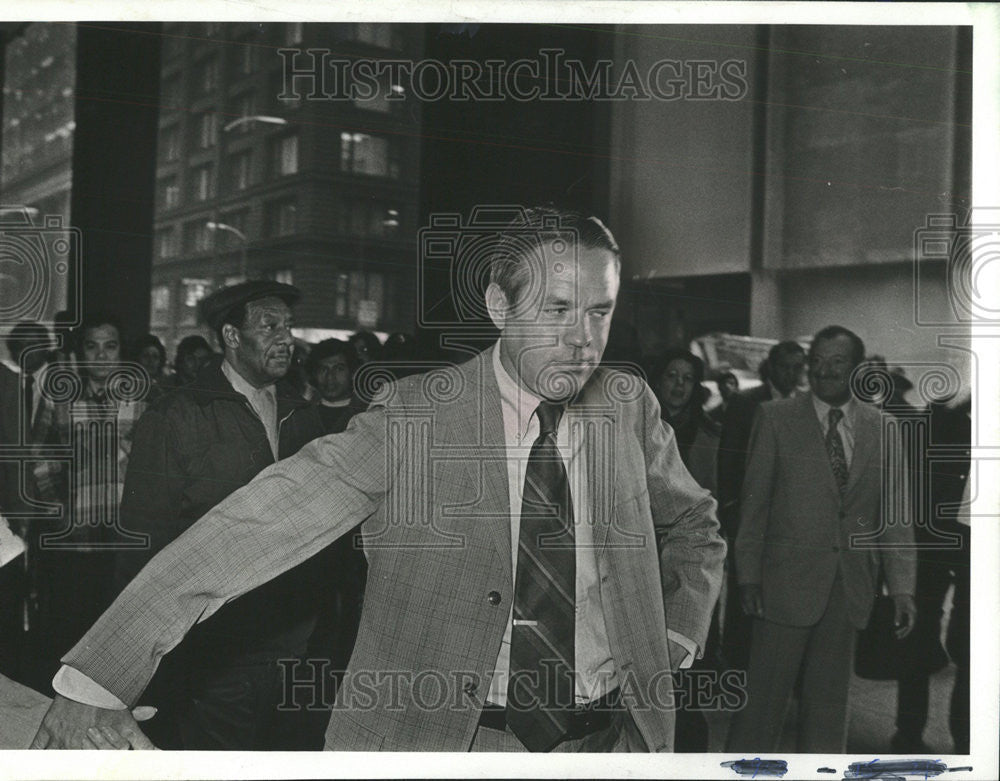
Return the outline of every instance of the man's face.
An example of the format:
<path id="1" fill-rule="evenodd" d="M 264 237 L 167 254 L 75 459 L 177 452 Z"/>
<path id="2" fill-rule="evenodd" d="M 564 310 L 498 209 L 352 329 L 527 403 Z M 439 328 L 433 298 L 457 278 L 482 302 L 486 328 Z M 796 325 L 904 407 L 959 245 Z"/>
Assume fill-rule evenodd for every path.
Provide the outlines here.
<path id="1" fill-rule="evenodd" d="M 178 367 L 178 372 L 185 382 L 194 380 L 203 367 L 209 362 L 212 356 L 211 351 L 203 347 L 199 347 L 186 353 L 179 362 Z"/>
<path id="2" fill-rule="evenodd" d="M 668 363 L 659 379 L 659 390 L 663 405 L 672 415 L 676 415 L 687 406 L 691 399 L 696 382 L 695 375 L 695 370 L 688 361 L 681 359 L 674 359 Z"/>
<path id="3" fill-rule="evenodd" d="M 542 257 L 530 263 L 530 275 L 515 302 L 509 302 L 498 286 L 491 284 L 487 292 L 487 299 L 494 322 L 502 332 L 499 344 L 501 362 L 510 375 L 529 391 L 542 398 L 554 401 L 568 400 L 577 394 L 599 364 L 605 348 L 619 285 L 619 276 L 613 254 L 607 250 L 579 247 L 576 260 L 563 243 L 549 242 L 542 246 Z"/>
<path id="4" fill-rule="evenodd" d="M 848 401 L 851 396 L 849 382 L 852 372 L 855 367 L 852 342 L 847 336 L 840 335 L 832 338 L 819 340 L 813 344 L 810 352 L 808 373 L 810 386 L 814 394 L 821 400 L 831 405 L 838 406 Z"/>
<path id="5" fill-rule="evenodd" d="M 730 376 L 721 381 L 719 388 L 720 395 L 724 401 L 728 401 L 731 396 L 738 392 L 738 381 Z"/>
<path id="6" fill-rule="evenodd" d="M 102 365 L 87 367 L 86 371 L 91 378 L 98 380 L 105 380 L 120 360 L 120 338 L 116 327 L 108 324 L 86 329 L 82 336 L 82 350 L 84 362 L 97 363 Z"/>
<path id="7" fill-rule="evenodd" d="M 325 401 L 339 401 L 349 397 L 351 393 L 351 372 L 346 358 L 342 355 L 334 355 L 319 362 L 316 366 L 314 376 L 314 381 L 320 394 Z"/>
<path id="8" fill-rule="evenodd" d="M 162 363 L 160 354 L 156 347 L 152 345 L 147 345 L 138 354 L 137 359 L 150 376 L 154 378 L 158 377 L 162 369 Z"/>
<path id="9" fill-rule="evenodd" d="M 291 330 L 293 321 L 291 312 L 287 304 L 277 297 L 269 297 L 248 303 L 245 325 L 239 330 L 232 326 L 225 326 L 224 334 L 227 350 L 232 350 L 234 366 L 244 378 L 257 387 L 264 387 L 285 376 L 291 366 L 293 342 Z"/>
<path id="10" fill-rule="evenodd" d="M 806 361 L 804 353 L 796 351 L 790 352 L 779 352 L 775 357 L 773 362 L 769 367 L 771 381 L 783 396 L 790 394 L 799 384 Z"/>

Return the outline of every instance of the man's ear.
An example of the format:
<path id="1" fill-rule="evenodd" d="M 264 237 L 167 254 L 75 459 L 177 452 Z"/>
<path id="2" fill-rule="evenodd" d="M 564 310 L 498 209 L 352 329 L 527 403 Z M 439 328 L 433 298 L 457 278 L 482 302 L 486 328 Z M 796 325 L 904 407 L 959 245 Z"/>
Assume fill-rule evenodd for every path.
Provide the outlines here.
<path id="1" fill-rule="evenodd" d="M 222 326 L 221 332 L 222 334 L 223 346 L 233 349 L 237 349 L 240 344 L 240 339 L 238 329 L 232 324 L 227 323 Z"/>
<path id="2" fill-rule="evenodd" d="M 507 297 L 503 290 L 495 283 L 490 283 L 486 289 L 485 299 L 489 315 L 494 325 L 500 330 L 504 330 L 509 313 L 510 307 Z"/>

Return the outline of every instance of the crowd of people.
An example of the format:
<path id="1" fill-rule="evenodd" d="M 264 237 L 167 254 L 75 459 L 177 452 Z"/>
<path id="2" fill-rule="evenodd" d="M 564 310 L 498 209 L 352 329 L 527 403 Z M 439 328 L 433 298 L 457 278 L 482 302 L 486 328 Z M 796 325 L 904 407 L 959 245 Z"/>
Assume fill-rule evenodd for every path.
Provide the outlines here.
<path id="1" fill-rule="evenodd" d="M 295 289 L 264 282 L 245 285 L 206 302 L 205 313 L 225 351 L 219 355 L 201 334 L 180 339 L 171 365 L 161 340 L 150 333 L 130 343 L 117 317 L 103 313 L 91 314 L 75 329 L 65 329 L 58 349 L 48 328 L 26 322 L 14 327 L 5 342 L 10 358 L 0 368 L 3 444 L 30 446 L 36 458 L 25 465 L 3 464 L 0 511 L 22 519 L 32 502 L 67 508 L 63 514 L 4 525 L 9 542 L 17 536 L 18 552 L 2 569 L 0 673 L 43 690 L 59 666 L 58 659 L 88 629 L 144 564 L 205 512 L 271 462 L 291 454 L 312 438 L 343 431 L 352 417 L 367 406 L 355 391 L 355 374 L 364 363 L 382 363 L 384 352 L 394 372 L 406 374 L 410 336 L 393 334 L 384 347 L 376 335 L 361 331 L 346 340 L 331 338 L 312 345 L 292 338 L 287 327 L 269 339 L 262 324 L 252 338 L 227 342 L 224 318 L 233 307 L 241 311 L 230 318 L 243 325 L 248 304 L 276 291 L 283 305 L 298 298 Z M 261 709 L 248 703 L 267 697 L 273 711 L 283 694 L 274 661 L 286 657 L 327 661 L 333 670 L 347 665 L 359 614 L 365 574 L 364 556 L 353 538 L 344 538 L 279 583 L 229 607 L 170 660 L 150 693 L 161 713 L 149 727 L 163 748 L 322 748 L 323 717 L 285 714 L 267 729 L 263 723 L 220 726 L 207 713 L 232 706 L 232 690 L 245 685 L 248 720 Z M 64 452 L 62 460 L 44 460 L 52 446 Z M 322 703 L 319 685 L 311 700 Z M 274 735 L 274 743 L 260 742 L 263 735 Z"/>
<path id="2" fill-rule="evenodd" d="M 560 214 L 576 221 L 582 250 L 575 264 L 533 268 L 530 253 L 500 244 L 485 298 L 500 341 L 467 363 L 442 369 L 435 386 L 406 381 L 418 368 L 412 337 L 395 333 L 384 344 L 369 331 L 308 346 L 292 337 L 291 316 L 300 291 L 277 281 L 252 281 L 219 290 L 201 304 L 221 354 L 199 335 L 181 340 L 169 372 L 166 349 L 152 334 L 130 342 L 113 315 L 91 314 L 55 348 L 47 329 L 23 323 L 6 338 L 10 360 L 0 367 L 1 442 L 33 457 L 0 465 L 0 545 L 0 672 L 58 695 L 35 744 L 103 748 L 147 745 L 177 749 L 420 748 L 442 750 L 709 750 L 706 710 L 681 697 L 678 709 L 627 710 L 623 690 L 670 670 L 678 692 L 699 672 L 745 671 L 744 696 L 728 730 L 728 752 L 776 751 L 790 700 L 799 699 L 799 751 L 844 752 L 856 633 L 866 627 L 878 594 L 891 599 L 896 642 L 920 643 L 912 658 L 934 660 L 948 586 L 955 585 L 947 651 L 958 667 L 950 721 L 957 751 L 968 750 L 968 528 L 943 517 L 882 525 L 882 464 L 880 413 L 905 415 L 905 378 L 867 356 L 860 337 L 840 325 L 821 329 L 806 350 L 795 340 L 777 343 L 761 366 L 761 385 L 743 391 L 731 371 L 708 378 L 703 360 L 683 348 L 644 361 L 648 385 L 628 399 L 595 388 L 623 375 L 600 365 L 618 289 L 618 247 L 599 219 Z M 358 694 L 357 670 L 487 673 L 485 683 L 464 682 L 451 712 L 389 707 L 381 690 L 368 710 L 332 709 L 334 690 Z M 567 450 L 580 407 L 615 398 L 615 523 L 602 515 L 601 486 L 585 479 L 601 466 L 596 449 Z M 927 718 L 930 663 L 900 667 L 896 751 L 919 751 Z M 516 705 L 518 672 L 538 671 L 538 637 L 578 678 L 547 668 L 574 706 L 538 715 Z M 432 409 L 435 447 L 458 446 L 464 456 L 429 465 L 405 449 L 413 433 L 393 435 L 389 411 L 420 417 Z M 968 400 L 931 405 L 932 440 L 969 447 Z M 914 513 L 961 503 L 968 459 L 930 470 L 931 499 Z M 859 398 L 851 379 L 864 364 L 892 378 L 894 392 L 873 402 Z M 962 541 L 958 548 L 917 552 L 912 544 L 945 527 Z M 570 534 L 569 559 L 524 538 Z M 526 315 L 525 279 L 540 279 L 542 311 Z M 140 736 L 128 713 L 141 704 L 156 709 Z M 505 451 L 499 473 L 469 455 Z M 601 531 L 651 541 L 635 547 L 596 537 Z M 706 411 L 708 381 L 716 381 L 722 404 Z M 394 380 L 395 393 L 374 403 L 379 383 Z M 539 322 L 556 343 L 539 351 Z M 546 622 L 563 628 L 560 638 L 544 635 Z"/>

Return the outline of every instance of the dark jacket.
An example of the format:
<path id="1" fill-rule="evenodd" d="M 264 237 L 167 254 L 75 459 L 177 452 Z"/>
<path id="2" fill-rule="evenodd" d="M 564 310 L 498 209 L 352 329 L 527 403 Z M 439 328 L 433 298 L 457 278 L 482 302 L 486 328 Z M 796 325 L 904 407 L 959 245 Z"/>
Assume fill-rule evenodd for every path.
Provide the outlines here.
<path id="1" fill-rule="evenodd" d="M 718 457 L 717 497 L 719 504 L 719 518 L 722 528 L 728 539 L 735 539 L 739 523 L 740 495 L 744 479 L 749 441 L 755 414 L 760 404 L 772 399 L 769 385 L 765 383 L 759 386 L 736 394 L 730 398 L 725 413 L 721 430 Z"/>
<path id="2" fill-rule="evenodd" d="M 148 550 L 119 552 L 116 563 L 116 579 L 119 590 L 155 555 L 209 510 L 274 462 L 265 429 L 245 398 L 234 390 L 221 371 L 221 357 L 205 368 L 192 384 L 174 390 L 155 402 L 137 424 L 121 507 L 121 522 L 126 529 L 151 535 Z M 211 652 L 219 664 L 245 653 L 301 653 L 314 625 L 316 612 L 309 595 L 322 586 L 321 571 L 309 561 L 230 603 L 196 628 L 185 645 L 200 634 L 201 654 Z M 305 444 L 325 433 L 315 409 L 282 380 L 276 387 L 279 428 L 279 454 L 282 459 L 294 454 Z M 261 522 L 281 520 L 262 518 Z"/>

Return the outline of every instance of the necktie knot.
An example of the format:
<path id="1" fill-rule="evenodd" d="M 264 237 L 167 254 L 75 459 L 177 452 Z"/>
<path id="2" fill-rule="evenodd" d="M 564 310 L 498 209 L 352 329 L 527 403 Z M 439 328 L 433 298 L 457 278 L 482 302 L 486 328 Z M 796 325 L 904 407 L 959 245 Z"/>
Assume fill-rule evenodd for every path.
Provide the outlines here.
<path id="1" fill-rule="evenodd" d="M 564 411 L 564 405 L 543 401 L 538 406 L 537 411 L 540 427 L 540 431 L 539 436 L 551 435 L 555 436 L 560 421 Z"/>
<path id="2" fill-rule="evenodd" d="M 843 410 L 836 407 L 834 407 L 829 410 L 828 417 L 829 424 L 831 428 L 836 428 L 837 426 L 844 416 Z"/>

